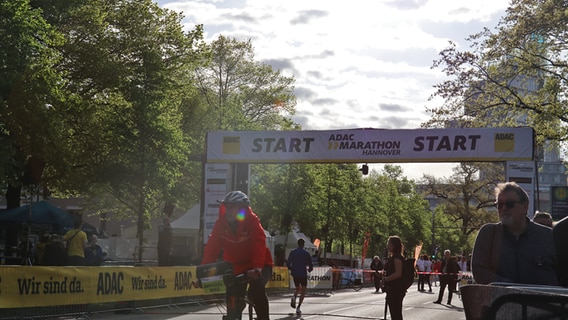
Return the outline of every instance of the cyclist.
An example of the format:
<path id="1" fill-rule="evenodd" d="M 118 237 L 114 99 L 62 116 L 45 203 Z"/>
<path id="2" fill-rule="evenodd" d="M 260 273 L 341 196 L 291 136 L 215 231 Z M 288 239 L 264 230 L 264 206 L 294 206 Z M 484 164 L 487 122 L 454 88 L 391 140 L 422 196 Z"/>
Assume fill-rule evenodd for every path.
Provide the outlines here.
<path id="1" fill-rule="evenodd" d="M 258 320 L 269 320 L 269 305 L 265 290 L 266 281 L 271 278 L 273 261 L 269 250 L 266 246 L 266 236 L 259 219 L 253 212 L 250 206 L 250 201 L 247 195 L 240 191 L 231 191 L 225 196 L 220 205 L 219 216 L 210 235 L 203 254 L 202 264 L 214 263 L 223 251 L 223 260 L 233 263 L 233 272 L 234 276 L 248 273 L 251 269 L 259 276 L 249 280 L 249 294 L 252 298 Z M 245 297 L 247 289 L 247 282 L 236 282 L 227 288 L 226 294 L 227 314 L 223 319 L 230 320 L 241 319 L 242 312 L 245 307 Z"/>

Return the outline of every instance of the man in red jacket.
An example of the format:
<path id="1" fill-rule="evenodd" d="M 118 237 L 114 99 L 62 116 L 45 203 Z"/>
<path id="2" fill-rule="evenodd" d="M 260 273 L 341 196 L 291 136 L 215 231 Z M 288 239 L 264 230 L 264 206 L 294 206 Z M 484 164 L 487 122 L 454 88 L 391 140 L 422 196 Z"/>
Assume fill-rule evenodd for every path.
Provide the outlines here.
<path id="1" fill-rule="evenodd" d="M 253 212 L 250 206 L 250 201 L 246 194 L 240 191 L 231 191 L 224 198 L 220 206 L 219 216 L 210 235 L 203 254 L 202 264 L 215 263 L 222 249 L 223 255 L 223 260 L 233 263 L 233 275 L 247 274 L 256 274 L 258 278 L 250 281 L 250 293 L 254 298 L 254 305 L 258 320 L 269 320 L 269 307 L 265 289 L 266 282 L 271 278 L 273 262 L 270 251 L 266 246 L 266 235 L 258 217 Z M 226 292 L 228 315 L 223 318 L 229 320 L 240 319 L 245 305 L 246 283 L 239 283 L 228 287 Z M 237 297 L 233 304 L 231 297 Z"/>

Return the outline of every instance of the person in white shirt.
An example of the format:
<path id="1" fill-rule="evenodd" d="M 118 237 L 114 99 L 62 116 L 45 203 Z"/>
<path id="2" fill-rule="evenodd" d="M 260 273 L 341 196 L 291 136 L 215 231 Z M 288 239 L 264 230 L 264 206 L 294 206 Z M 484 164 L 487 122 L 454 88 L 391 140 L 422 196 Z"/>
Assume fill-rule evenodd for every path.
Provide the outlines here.
<path id="1" fill-rule="evenodd" d="M 468 271 L 467 260 L 466 255 L 462 256 L 459 262 L 458 261 L 459 270 L 463 272 L 467 272 Z"/>
<path id="2" fill-rule="evenodd" d="M 416 262 L 416 269 L 418 273 L 418 291 L 422 292 L 423 290 L 424 292 L 424 280 L 425 274 L 423 274 L 425 270 L 424 269 L 424 261 L 421 255 L 418 260 Z"/>
<path id="3" fill-rule="evenodd" d="M 429 259 L 428 255 L 424 254 L 422 258 L 423 262 L 424 270 L 425 274 L 424 275 L 423 274 L 424 278 L 422 286 L 423 291 L 425 291 L 424 288 L 424 282 L 428 281 L 427 282 L 429 286 L 429 292 L 432 292 L 432 288 L 430 280 L 430 274 L 432 271 L 432 263 Z"/>

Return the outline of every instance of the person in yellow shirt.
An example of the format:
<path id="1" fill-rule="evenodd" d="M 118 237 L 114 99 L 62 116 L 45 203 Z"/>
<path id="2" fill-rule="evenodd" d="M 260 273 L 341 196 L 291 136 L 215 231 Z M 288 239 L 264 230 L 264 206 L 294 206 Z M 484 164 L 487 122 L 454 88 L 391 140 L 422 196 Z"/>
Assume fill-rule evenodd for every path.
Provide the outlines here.
<path id="1" fill-rule="evenodd" d="M 85 261 L 84 250 L 87 246 L 87 236 L 85 232 L 81 230 L 83 224 L 81 219 L 77 219 L 74 224 L 74 229 L 70 230 L 64 235 L 63 239 L 66 243 L 67 253 L 67 261 L 66 265 L 71 266 L 85 266 Z"/>

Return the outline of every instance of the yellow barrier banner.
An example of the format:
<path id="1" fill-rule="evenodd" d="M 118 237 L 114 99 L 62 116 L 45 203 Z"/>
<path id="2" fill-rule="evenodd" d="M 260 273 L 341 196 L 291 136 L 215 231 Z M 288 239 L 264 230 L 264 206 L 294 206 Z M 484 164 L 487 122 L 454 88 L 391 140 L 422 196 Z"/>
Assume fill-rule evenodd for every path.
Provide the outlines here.
<path id="1" fill-rule="evenodd" d="M 289 283 L 291 276 L 290 277 L 289 270 L 285 267 L 273 267 L 273 270 L 272 277 L 269 281 L 266 286 L 268 288 L 289 288 Z"/>
<path id="2" fill-rule="evenodd" d="M 15 308 L 112 302 L 157 299 L 173 297 L 193 296 L 220 293 L 225 291 L 222 280 L 206 285 L 202 288 L 195 288 L 192 284 L 195 279 L 196 266 L 162 267 L 132 267 L 128 266 L 110 267 L 51 267 L 29 266 L 0 266 L 0 308 Z M 267 288 L 287 288 L 289 281 L 288 269 L 275 266 L 271 280 L 267 284 Z"/>
<path id="3" fill-rule="evenodd" d="M 308 275 L 307 280 L 307 289 L 332 289 L 332 275 L 333 269 L 330 267 L 314 267 L 312 271 Z M 290 276 L 289 283 L 289 288 L 295 289 L 295 285 L 292 276 Z"/>

